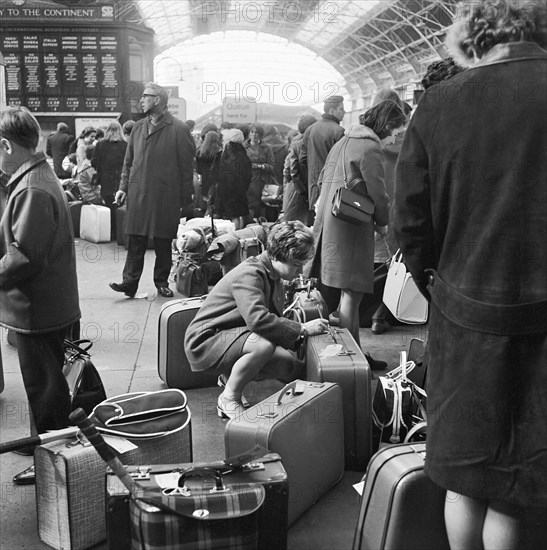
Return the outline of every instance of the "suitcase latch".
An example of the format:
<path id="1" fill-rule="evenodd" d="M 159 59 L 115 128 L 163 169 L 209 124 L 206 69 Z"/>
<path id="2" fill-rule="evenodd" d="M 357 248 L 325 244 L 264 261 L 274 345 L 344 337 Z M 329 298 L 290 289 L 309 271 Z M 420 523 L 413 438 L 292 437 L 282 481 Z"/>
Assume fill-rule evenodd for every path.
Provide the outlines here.
<path id="1" fill-rule="evenodd" d="M 137 471 L 136 472 L 132 472 L 128 475 L 134 479 L 139 480 L 148 480 L 150 479 L 150 475 L 151 467 L 145 466 L 141 467 L 137 467 Z"/>
<path id="2" fill-rule="evenodd" d="M 343 349 L 339 352 L 338 356 L 348 356 L 355 355 L 356 353 L 355 351 Z"/>
<path id="3" fill-rule="evenodd" d="M 242 469 L 244 471 L 260 471 L 265 470 L 265 467 L 263 463 L 257 462 L 253 462 L 242 465 Z"/>
<path id="4" fill-rule="evenodd" d="M 262 418 L 273 418 L 277 417 L 277 413 L 273 412 L 268 412 L 266 413 L 259 413 L 258 412 L 257 417 Z"/>

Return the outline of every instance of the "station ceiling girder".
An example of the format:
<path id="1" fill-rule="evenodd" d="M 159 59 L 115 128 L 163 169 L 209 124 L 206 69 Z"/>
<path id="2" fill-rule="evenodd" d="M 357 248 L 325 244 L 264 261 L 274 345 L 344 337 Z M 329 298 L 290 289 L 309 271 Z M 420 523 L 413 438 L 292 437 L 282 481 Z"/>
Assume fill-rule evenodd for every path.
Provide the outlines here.
<path id="1" fill-rule="evenodd" d="M 230 30 L 244 30 L 277 35 L 307 48 L 326 60 L 345 78 L 348 89 L 357 95 L 371 95 L 379 86 L 404 84 L 411 80 L 419 81 L 428 63 L 447 54 L 443 44 L 446 29 L 456 12 L 457 0 L 299 0 L 290 2 L 269 0 L 228 0 L 222 1 L 194 0 L 136 0 L 144 22 L 156 31 L 156 53 L 160 54 L 173 46 L 201 35 Z"/>

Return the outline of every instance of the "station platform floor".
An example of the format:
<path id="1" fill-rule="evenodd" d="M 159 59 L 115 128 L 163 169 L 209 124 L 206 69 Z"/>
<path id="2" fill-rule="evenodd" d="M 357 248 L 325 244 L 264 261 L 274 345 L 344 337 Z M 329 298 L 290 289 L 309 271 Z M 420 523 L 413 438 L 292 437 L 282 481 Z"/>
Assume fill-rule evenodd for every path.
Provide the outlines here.
<path id="1" fill-rule="evenodd" d="M 145 269 L 136 298 L 130 299 L 115 293 L 107 286 L 110 281 L 120 282 L 126 251 L 114 242 L 98 244 L 76 239 L 76 249 L 81 311 L 81 336 L 93 340 L 92 359 L 99 371 L 109 397 L 127 392 L 160 390 L 166 387 L 157 374 L 157 358 L 158 318 L 161 308 L 169 299 L 156 297 L 152 277 L 154 251 L 147 251 Z M 363 472 L 347 472 L 340 482 L 289 529 L 289 550 L 346 550 L 351 548 L 358 510 L 359 497 L 353 486 L 363 477 Z M 32 459 L 12 453 L 0 454 L 0 550 L 37 550 L 49 548 L 38 537 L 35 491 L 34 486 L 15 486 L 11 478 L 32 463 Z M 19 368 L 16 349 L 7 343 L 7 332 L 0 330 L 5 386 L 0 396 L 0 441 L 4 442 L 29 436 L 28 407 Z M 224 429 L 226 422 L 213 414 L 220 388 L 207 388 L 187 391 L 192 418 L 193 461 L 217 460 L 224 458 Z M 382 335 L 373 335 L 369 329 L 361 328 L 361 346 L 375 358 L 387 361 L 389 370 L 397 365 L 400 350 L 407 350 L 411 339 L 425 337 L 425 326 L 395 326 Z M 260 401 L 282 388 L 282 384 L 276 381 L 252 382 L 246 395 L 252 403 Z M 93 547 L 98 550 L 107 549 L 106 542 Z M 374 372 L 375 380 L 383 372 Z"/>

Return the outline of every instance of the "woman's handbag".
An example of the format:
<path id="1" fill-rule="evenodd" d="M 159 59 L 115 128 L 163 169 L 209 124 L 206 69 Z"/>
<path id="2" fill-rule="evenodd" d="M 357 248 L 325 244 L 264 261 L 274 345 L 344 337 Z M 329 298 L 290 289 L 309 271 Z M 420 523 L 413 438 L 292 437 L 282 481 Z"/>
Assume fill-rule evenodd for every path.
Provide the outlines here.
<path id="1" fill-rule="evenodd" d="M 91 418 L 98 431 L 108 434 L 123 437 L 139 439 L 145 439 L 165 436 L 183 429 L 189 424 L 191 416 L 187 404 L 187 397 L 180 389 L 170 389 L 151 392 L 137 392 L 120 395 L 105 400 L 94 407 Z"/>
<path id="2" fill-rule="evenodd" d="M 92 347 L 92 342 L 88 340 L 81 340 L 71 341 L 65 338 L 64 345 L 65 359 L 63 369 L 63 373 L 67 382 L 71 398 L 72 410 L 82 408 L 89 415 L 95 406 L 106 399 L 105 389 L 99 374 L 91 359 L 90 355 L 87 351 Z"/>
<path id="3" fill-rule="evenodd" d="M 355 225 L 359 225 L 371 222 L 375 207 L 374 203 L 370 197 L 358 193 L 352 190 L 360 183 L 365 181 L 361 178 L 354 178 L 348 185 L 345 167 L 345 149 L 349 140 L 344 145 L 342 156 L 343 180 L 343 187 L 336 189 L 333 199 L 331 209 L 332 215 L 338 219 Z"/>
<path id="4" fill-rule="evenodd" d="M 428 303 L 426 299 L 420 292 L 411 275 L 408 271 L 403 261 L 401 252 L 397 250 L 397 253 L 392 257 L 384 288 L 383 301 L 386 306 L 398 321 L 408 324 L 422 324 L 426 322 L 428 317 Z"/>

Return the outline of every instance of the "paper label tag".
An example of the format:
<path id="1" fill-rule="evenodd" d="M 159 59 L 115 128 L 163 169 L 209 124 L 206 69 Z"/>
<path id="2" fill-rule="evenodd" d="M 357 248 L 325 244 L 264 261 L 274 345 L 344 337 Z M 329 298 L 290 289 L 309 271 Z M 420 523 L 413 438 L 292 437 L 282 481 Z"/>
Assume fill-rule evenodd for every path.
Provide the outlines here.
<path id="1" fill-rule="evenodd" d="M 353 485 L 353 487 L 358 493 L 361 497 L 363 494 L 365 482 L 363 481 Z"/>
<path id="2" fill-rule="evenodd" d="M 170 472 L 168 473 L 155 475 L 154 478 L 156 483 L 161 489 L 174 488 L 178 487 L 178 484 L 180 476 L 180 472 Z"/>
<path id="3" fill-rule="evenodd" d="M 319 353 L 319 357 L 334 357 L 336 356 L 342 351 L 343 347 L 341 344 L 331 344 L 327 346 Z"/>
<path id="4" fill-rule="evenodd" d="M 123 454 L 127 452 L 138 448 L 138 446 L 124 438 L 108 435 L 103 434 L 103 437 L 107 444 L 119 453 Z"/>

